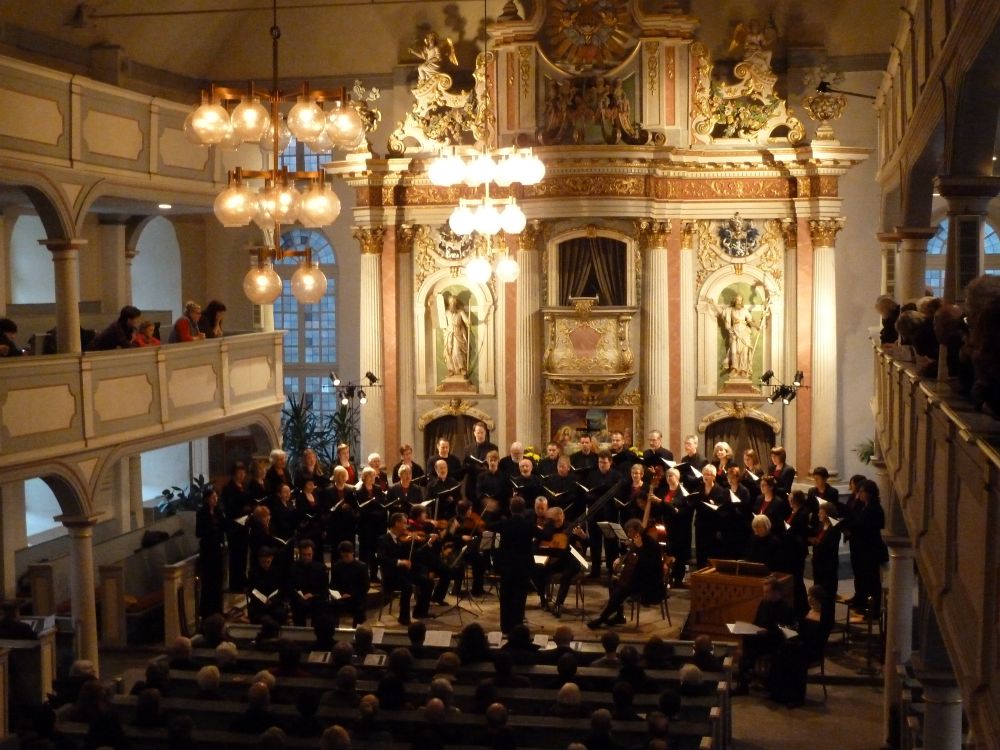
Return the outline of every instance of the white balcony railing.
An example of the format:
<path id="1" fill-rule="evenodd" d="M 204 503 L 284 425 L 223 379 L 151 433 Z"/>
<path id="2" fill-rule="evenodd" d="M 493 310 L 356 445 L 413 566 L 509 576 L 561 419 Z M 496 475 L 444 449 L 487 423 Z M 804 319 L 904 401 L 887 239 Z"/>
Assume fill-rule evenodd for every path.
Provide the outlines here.
<path id="1" fill-rule="evenodd" d="M 875 395 L 873 401 L 875 427 L 892 490 L 900 502 L 922 580 L 936 615 L 964 698 L 966 713 L 981 738 L 1000 736 L 1000 629 L 1000 543 L 1000 422 L 978 412 L 946 384 L 920 378 L 913 365 L 899 362 L 875 343 Z"/>

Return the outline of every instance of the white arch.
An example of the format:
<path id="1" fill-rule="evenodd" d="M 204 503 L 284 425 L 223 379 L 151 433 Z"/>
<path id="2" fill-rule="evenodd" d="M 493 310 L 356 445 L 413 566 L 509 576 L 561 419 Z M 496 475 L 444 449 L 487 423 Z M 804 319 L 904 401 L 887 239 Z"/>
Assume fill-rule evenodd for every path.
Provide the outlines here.
<path id="1" fill-rule="evenodd" d="M 415 296 L 414 307 L 417 390 L 417 395 L 441 395 L 436 392 L 436 350 L 435 343 L 436 297 L 449 287 L 459 286 L 469 291 L 476 319 L 475 323 L 478 382 L 476 392 L 481 395 L 496 395 L 495 331 L 494 318 L 496 310 L 496 301 L 492 289 L 487 285 L 475 285 L 462 276 L 455 276 L 452 268 L 442 268 L 429 275 L 422 283 Z"/>
<path id="2" fill-rule="evenodd" d="M 132 263 L 131 279 L 133 304 L 143 310 L 171 310 L 175 319 L 181 315 L 182 298 L 181 281 L 181 255 L 176 233 L 172 223 L 164 217 L 156 217 L 148 222 L 141 230 L 136 241 L 137 254 Z M 172 321 L 163 321 L 163 331 L 169 330 Z"/>
<path id="3" fill-rule="evenodd" d="M 14 221 L 9 238 L 10 302 L 14 304 L 55 303 L 55 291 L 54 268 L 51 252 L 37 241 L 48 238 L 42 219 L 37 214 L 22 214 Z"/>
<path id="4" fill-rule="evenodd" d="M 764 284 L 770 300 L 770 316 L 765 335 L 762 337 L 764 369 L 773 369 L 780 380 L 784 377 L 783 362 L 785 313 L 782 289 L 774 277 L 755 266 L 744 266 L 740 275 L 729 265 L 710 273 L 699 291 L 697 299 L 698 323 L 698 370 L 697 391 L 698 397 L 718 394 L 718 371 L 719 367 L 717 302 L 722 292 L 730 285 L 738 282 L 751 283 L 758 281 Z"/>

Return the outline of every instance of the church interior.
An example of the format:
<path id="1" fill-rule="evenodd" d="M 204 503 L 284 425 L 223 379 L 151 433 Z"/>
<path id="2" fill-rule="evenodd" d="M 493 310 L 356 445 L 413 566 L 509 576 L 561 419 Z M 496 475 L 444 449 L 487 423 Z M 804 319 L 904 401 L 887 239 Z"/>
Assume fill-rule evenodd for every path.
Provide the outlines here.
<path id="1" fill-rule="evenodd" d="M 1000 512 L 1000 340 L 1000 201 L 1000 4 L 993 0 L 505 0 L 10 0 L 0 5 L 0 717 L 2 747 L 348 747 L 823 748 L 1000 748 Z M 323 579 L 313 596 L 296 577 L 308 569 Z"/>

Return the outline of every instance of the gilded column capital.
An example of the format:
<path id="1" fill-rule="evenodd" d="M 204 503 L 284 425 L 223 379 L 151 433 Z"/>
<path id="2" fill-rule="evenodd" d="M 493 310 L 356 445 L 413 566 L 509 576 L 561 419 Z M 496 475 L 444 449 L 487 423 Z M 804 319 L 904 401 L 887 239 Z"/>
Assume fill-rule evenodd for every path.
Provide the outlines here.
<path id="1" fill-rule="evenodd" d="M 361 247 L 361 251 L 363 255 L 373 254 L 378 255 L 382 254 L 385 232 L 386 230 L 384 226 L 375 226 L 371 227 L 354 227 L 352 230 L 352 235 L 359 243 Z"/>
<path id="2" fill-rule="evenodd" d="M 539 250 L 547 231 L 547 227 L 539 220 L 533 220 L 528 222 L 520 234 L 517 234 L 518 250 L 527 252 Z"/>
<path id="3" fill-rule="evenodd" d="M 780 220 L 781 231 L 786 249 L 792 250 L 797 248 L 797 223 L 794 219 L 788 218 L 784 218 Z"/>
<path id="4" fill-rule="evenodd" d="M 835 247 L 837 234 L 843 227 L 846 220 L 842 217 L 833 218 L 813 219 L 809 220 L 809 226 L 810 236 L 814 247 Z"/>
<path id="5" fill-rule="evenodd" d="M 634 222 L 640 250 L 665 249 L 668 236 L 671 230 L 671 223 L 669 219 L 665 220 L 641 219 Z"/>
<path id="6" fill-rule="evenodd" d="M 697 227 L 697 223 L 693 220 L 686 220 L 682 222 L 682 248 L 689 250 L 693 249 L 698 230 Z"/>
<path id="7" fill-rule="evenodd" d="M 418 229 L 417 225 L 405 224 L 396 227 L 395 232 L 397 253 L 406 254 L 412 254 Z"/>

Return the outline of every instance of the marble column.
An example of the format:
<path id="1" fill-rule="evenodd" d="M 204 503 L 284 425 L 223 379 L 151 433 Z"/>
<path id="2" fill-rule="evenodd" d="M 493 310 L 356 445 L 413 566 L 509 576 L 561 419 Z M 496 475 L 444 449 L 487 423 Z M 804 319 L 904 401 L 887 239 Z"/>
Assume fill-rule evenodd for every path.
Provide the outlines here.
<path id="1" fill-rule="evenodd" d="M 381 270 L 382 255 L 385 226 L 355 227 L 353 233 L 361 246 L 360 291 L 360 351 L 359 368 L 361 372 L 369 371 L 381 378 L 383 363 L 382 275 Z M 368 388 L 366 392 L 368 402 L 360 407 L 361 450 L 359 458 L 375 451 L 385 456 L 385 402 L 382 388 Z"/>
<path id="2" fill-rule="evenodd" d="M 522 441 L 526 446 L 533 445 L 538 449 L 543 449 L 548 437 L 542 435 L 541 403 L 542 389 L 541 363 L 542 357 L 541 279 L 539 243 L 545 238 L 539 222 L 531 222 L 518 237 L 517 259 L 520 269 L 516 290 L 516 409 L 515 416 L 516 432 L 513 439 Z"/>
<path id="3" fill-rule="evenodd" d="M 414 344 L 416 336 L 414 313 L 414 267 L 413 256 L 417 227 L 409 224 L 396 228 L 397 288 L 397 298 L 396 303 L 397 325 L 396 356 L 399 388 L 398 399 L 400 444 L 415 445 L 415 388 L 416 378 Z M 386 454 L 393 457 L 396 446 L 385 446 Z"/>
<path id="4" fill-rule="evenodd" d="M 923 726 L 923 747 L 938 750 L 961 750 L 963 746 L 963 739 L 962 725 L 963 709 L 961 693 L 954 678 L 946 675 L 939 678 L 933 675 L 922 675 L 918 672 L 918 678 L 923 686 L 924 713 Z"/>
<path id="5" fill-rule="evenodd" d="M 667 241 L 671 228 L 670 220 L 656 221 L 646 219 L 635 222 L 642 256 L 641 345 L 640 387 L 644 405 L 644 424 L 646 431 L 657 430 L 665 435 L 669 434 L 670 419 L 669 398 L 669 372 L 667 364 L 670 360 L 669 335 Z M 642 445 L 642 435 L 633 435 L 634 445 Z"/>
<path id="6" fill-rule="evenodd" d="M 937 192 L 947 201 L 949 226 L 945 272 L 944 298 L 948 303 L 964 300 L 964 285 L 982 273 L 983 229 L 990 203 L 1000 192 L 1000 177 L 990 176 L 935 176 L 934 183 Z M 972 243 L 968 242 L 968 237 L 976 237 L 975 259 L 962 258 Z"/>
<path id="7" fill-rule="evenodd" d="M 918 227 L 896 227 L 895 235 L 899 242 L 899 251 L 896 258 L 895 273 L 895 285 L 896 299 L 902 303 L 923 297 L 926 287 L 926 252 L 928 240 L 932 238 L 936 232 L 936 228 Z"/>
<path id="8" fill-rule="evenodd" d="M 79 250 L 87 244 L 87 239 L 61 239 L 39 240 L 39 244 L 46 246 L 52 253 L 54 265 L 57 343 L 59 353 L 81 353 L 80 322 Z"/>
<path id="9" fill-rule="evenodd" d="M 17 580 L 16 551 L 27 548 L 27 532 L 25 486 L 24 481 L 18 480 L 0 485 L 0 506 L 3 510 L 0 514 L 0 590 L 0 594 L 5 599 L 17 598 Z"/>
<path id="10" fill-rule="evenodd" d="M 680 307 L 678 324 L 682 333 L 680 337 L 680 433 L 681 445 L 671 446 L 672 450 L 682 449 L 682 442 L 687 436 L 696 434 L 695 408 L 697 373 L 696 331 L 697 327 L 695 260 L 695 244 L 697 240 L 697 224 L 693 221 L 685 221 L 683 225 L 682 242 L 679 267 L 680 275 L 679 303 Z"/>
<path id="11" fill-rule="evenodd" d="M 838 405 L 838 370 L 836 277 L 835 250 L 836 235 L 844 225 L 843 218 L 810 219 L 809 227 L 813 248 L 812 309 L 812 352 L 811 373 L 806 374 L 811 380 L 811 416 L 810 437 L 811 445 L 810 466 L 823 465 L 833 472 L 838 463 L 837 429 Z"/>
<path id="12" fill-rule="evenodd" d="M 90 660 L 97 669 L 99 665 L 97 618 L 95 592 L 95 578 L 92 539 L 97 516 L 60 516 L 55 519 L 62 523 L 68 530 L 70 541 L 70 588 L 72 619 L 76 631 L 78 648 L 77 658 Z"/>

